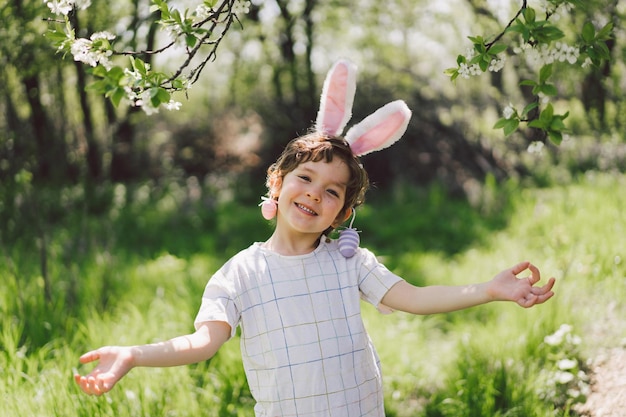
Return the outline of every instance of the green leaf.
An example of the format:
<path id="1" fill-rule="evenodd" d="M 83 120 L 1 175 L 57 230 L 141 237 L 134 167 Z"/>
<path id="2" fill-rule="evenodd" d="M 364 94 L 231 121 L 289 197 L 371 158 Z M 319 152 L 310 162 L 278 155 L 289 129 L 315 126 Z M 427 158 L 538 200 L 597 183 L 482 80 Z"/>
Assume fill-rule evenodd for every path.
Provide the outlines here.
<path id="1" fill-rule="evenodd" d="M 613 23 L 609 21 L 597 34 L 597 38 L 598 40 L 602 40 L 604 41 L 610 39 L 612 36 L 613 27 Z"/>
<path id="2" fill-rule="evenodd" d="M 194 36 L 189 34 L 185 36 L 186 44 L 188 47 L 192 48 L 196 45 L 197 41 L 197 38 Z"/>
<path id="3" fill-rule="evenodd" d="M 494 129 L 498 129 L 502 128 L 505 136 L 509 136 L 512 133 L 518 128 L 519 124 L 519 120 L 517 118 L 505 119 L 507 118 L 502 118 L 498 120 L 494 126 Z"/>
<path id="4" fill-rule="evenodd" d="M 150 99 L 152 106 L 156 108 L 161 104 L 169 102 L 170 98 L 170 93 L 162 87 L 154 87 L 149 89 Z"/>
<path id="5" fill-rule="evenodd" d="M 565 125 L 563 121 L 560 117 L 554 117 L 548 128 L 552 131 L 561 131 L 565 130 Z"/>
<path id="6" fill-rule="evenodd" d="M 547 64 L 542 67 L 540 71 L 539 84 L 544 84 L 548 78 L 552 75 L 552 71 L 553 69 L 552 64 Z"/>
<path id="7" fill-rule="evenodd" d="M 493 44 L 489 50 L 489 51 L 492 55 L 496 55 L 506 50 L 507 49 L 507 45 L 501 44 Z"/>
<path id="8" fill-rule="evenodd" d="M 184 88 L 184 83 L 182 80 L 178 79 L 175 79 L 171 81 L 172 86 L 174 89 L 181 90 Z"/>
<path id="9" fill-rule="evenodd" d="M 528 124 L 529 127 L 536 128 L 544 130 L 548 127 L 547 126 L 543 124 L 543 123 L 540 119 L 537 119 L 530 121 Z"/>
<path id="10" fill-rule="evenodd" d="M 494 124 L 493 128 L 495 129 L 499 129 L 504 128 L 504 127 L 508 122 L 511 119 L 501 118 Z"/>
<path id="11" fill-rule="evenodd" d="M 511 134 L 515 131 L 516 131 L 519 125 L 519 120 L 517 119 L 509 119 L 509 123 L 506 124 L 503 129 L 503 134 L 504 132 L 505 136 L 509 136 Z"/>
<path id="12" fill-rule="evenodd" d="M 468 36 L 468 39 L 474 44 L 484 44 L 484 40 L 483 37 L 479 36 Z"/>
<path id="13" fill-rule="evenodd" d="M 96 94 L 103 95 L 107 92 L 108 88 L 108 84 L 105 78 L 88 84 L 85 88 L 85 90 L 95 92 Z"/>
<path id="14" fill-rule="evenodd" d="M 479 63 L 478 63 L 480 68 L 483 72 L 487 71 L 487 70 L 489 66 L 489 61 L 485 60 L 486 59 L 481 59 Z"/>
<path id="15" fill-rule="evenodd" d="M 132 58 L 131 56 L 131 60 L 133 68 L 142 75 L 146 77 L 147 72 L 145 64 L 141 59 L 137 58 Z"/>
<path id="16" fill-rule="evenodd" d="M 124 70 L 121 67 L 117 66 L 113 66 L 108 72 L 108 77 L 113 81 L 116 83 L 120 83 L 118 82 L 123 78 L 124 74 Z"/>
<path id="17" fill-rule="evenodd" d="M 65 32 L 58 31 L 56 30 L 49 30 L 48 32 L 44 33 L 44 36 L 51 40 L 52 42 L 57 43 L 61 43 L 67 39 L 67 36 Z"/>
<path id="18" fill-rule="evenodd" d="M 534 9 L 529 7 L 526 7 L 523 12 L 523 14 L 524 18 L 527 23 L 534 23 L 536 18 L 536 14 Z"/>
<path id="19" fill-rule="evenodd" d="M 544 110 L 541 113 L 539 119 L 546 125 L 544 126 L 549 126 L 554 116 L 554 109 L 552 105 L 553 104 L 548 104 Z"/>
<path id="20" fill-rule="evenodd" d="M 444 74 L 450 77 L 451 77 L 451 81 L 454 81 L 458 76 L 458 68 L 449 68 L 445 70 L 444 69 Z M 179 88 L 182 88 L 182 84 L 181 82 L 181 87 Z"/>
<path id="21" fill-rule="evenodd" d="M 103 66 L 99 65 L 98 65 L 92 69 L 91 72 L 92 75 L 97 77 L 104 78 L 108 76 L 108 71 Z"/>
<path id="22" fill-rule="evenodd" d="M 110 93 L 110 99 L 112 103 L 115 107 L 118 107 L 120 102 L 125 96 L 125 92 L 123 88 L 118 86 Z"/>
<path id="23" fill-rule="evenodd" d="M 557 88 L 552 84 L 544 84 L 539 88 L 540 92 L 548 96 L 555 96 L 559 93 L 558 92 Z"/>
<path id="24" fill-rule="evenodd" d="M 595 37 L 595 29 L 594 25 L 590 22 L 586 22 L 583 27 L 582 32 L 582 36 L 583 40 L 587 43 L 591 43 L 594 41 Z"/>
<path id="25" fill-rule="evenodd" d="M 522 117 L 524 117 L 531 111 L 539 106 L 539 105 L 536 101 L 529 104 L 523 109 L 522 113 Z"/>
<path id="26" fill-rule="evenodd" d="M 563 140 L 562 134 L 561 132 L 549 131 L 548 130 L 548 135 L 551 140 L 557 145 L 561 144 L 562 140 Z"/>

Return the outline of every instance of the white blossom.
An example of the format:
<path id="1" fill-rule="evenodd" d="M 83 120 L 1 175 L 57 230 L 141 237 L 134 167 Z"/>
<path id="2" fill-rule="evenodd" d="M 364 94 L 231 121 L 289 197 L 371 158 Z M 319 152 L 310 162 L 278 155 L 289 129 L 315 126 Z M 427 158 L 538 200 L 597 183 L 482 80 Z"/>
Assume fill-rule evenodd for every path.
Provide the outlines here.
<path id="1" fill-rule="evenodd" d="M 498 57 L 491 60 L 488 70 L 492 72 L 497 72 L 501 70 L 504 66 L 505 60 L 507 60 L 503 57 Z"/>
<path id="2" fill-rule="evenodd" d="M 458 72 L 460 76 L 467 79 L 471 76 L 479 75 L 481 72 L 480 67 L 476 64 L 467 65 L 466 63 L 460 63 Z"/>
<path id="3" fill-rule="evenodd" d="M 531 154 L 541 154 L 544 147 L 544 143 L 539 141 L 535 141 L 530 143 L 526 151 Z M 550 345 L 556 346 L 562 344 L 562 337 L 558 336 L 551 335 L 544 338 L 544 342 Z"/>
<path id="4" fill-rule="evenodd" d="M 197 22 L 201 21 L 209 17 L 212 12 L 212 9 L 205 4 L 201 4 L 196 7 L 195 12 L 195 19 L 193 19 Z"/>
<path id="5" fill-rule="evenodd" d="M 57 15 L 67 15 L 75 7 L 80 10 L 83 10 L 87 8 L 91 5 L 91 0 L 44 0 L 44 2 L 52 12 Z"/>
<path id="6" fill-rule="evenodd" d="M 245 14 L 249 13 L 250 7 L 250 1 L 246 0 L 236 0 L 232 8 L 232 13 L 239 15 L 240 14 Z"/>
<path id="7" fill-rule="evenodd" d="M 57 15 L 66 15 L 73 9 L 74 5 L 74 0 L 55 0 L 51 1 L 43 0 L 51 11 L 53 13 Z"/>
<path id="8" fill-rule="evenodd" d="M 503 110 L 503 116 L 505 119 L 509 119 L 515 114 L 515 110 L 512 104 L 508 104 Z"/>
<path id="9" fill-rule="evenodd" d="M 165 104 L 166 109 L 169 110 L 180 110 L 182 103 L 172 100 L 169 101 L 169 102 Z"/>
<path id="10" fill-rule="evenodd" d="M 91 35 L 90 38 L 93 41 L 101 39 L 109 40 L 113 40 L 117 37 L 116 36 L 107 31 L 103 31 L 99 32 L 96 32 Z"/>
<path id="11" fill-rule="evenodd" d="M 73 56 L 75 61 L 79 61 L 94 67 L 99 64 L 103 65 L 106 69 L 110 69 L 112 65 L 109 58 L 112 54 L 112 51 L 108 49 L 93 49 L 93 40 L 82 38 L 74 40 L 71 44 L 70 51 Z M 103 31 L 92 35 L 92 39 L 104 39 L 100 36 L 107 36 Z M 109 34 L 107 35 L 114 36 Z"/>
<path id="12" fill-rule="evenodd" d="M 92 41 L 84 38 L 79 38 L 72 43 L 70 51 L 73 56 L 75 61 L 79 61 L 87 64 L 93 67 L 97 66 L 97 61 L 94 54 L 91 51 Z"/>

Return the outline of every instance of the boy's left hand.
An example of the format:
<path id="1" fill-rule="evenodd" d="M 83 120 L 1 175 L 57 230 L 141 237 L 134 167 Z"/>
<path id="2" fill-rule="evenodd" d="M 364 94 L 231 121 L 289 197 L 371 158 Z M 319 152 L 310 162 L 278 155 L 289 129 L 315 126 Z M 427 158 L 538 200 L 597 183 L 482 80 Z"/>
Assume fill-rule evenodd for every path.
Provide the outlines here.
<path id="1" fill-rule="evenodd" d="M 524 261 L 514 266 L 497 274 L 489 284 L 488 290 L 489 294 L 494 300 L 513 301 L 525 308 L 531 307 L 537 304 L 541 304 L 551 298 L 554 294 L 552 290 L 555 282 L 555 278 L 550 278 L 546 285 L 539 287 L 534 286 L 541 279 L 539 269 L 528 261 Z M 530 270 L 530 276 L 523 278 L 517 278 L 517 275 L 525 271 Z"/>

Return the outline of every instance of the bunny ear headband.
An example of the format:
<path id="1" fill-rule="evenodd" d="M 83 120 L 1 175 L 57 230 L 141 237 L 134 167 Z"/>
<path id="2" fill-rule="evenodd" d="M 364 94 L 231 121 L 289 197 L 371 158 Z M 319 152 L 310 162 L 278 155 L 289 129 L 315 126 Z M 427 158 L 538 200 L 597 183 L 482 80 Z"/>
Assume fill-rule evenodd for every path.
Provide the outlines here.
<path id="1" fill-rule="evenodd" d="M 321 100 L 316 122 L 316 130 L 330 136 L 339 136 L 352 116 L 352 108 L 356 87 L 356 65 L 346 60 L 339 60 L 329 71 L 326 77 L 322 91 Z M 411 116 L 411 111 L 402 99 L 387 104 L 348 130 L 345 137 L 351 148 L 354 155 L 360 156 L 389 147 L 394 143 L 399 140 L 406 130 Z"/>

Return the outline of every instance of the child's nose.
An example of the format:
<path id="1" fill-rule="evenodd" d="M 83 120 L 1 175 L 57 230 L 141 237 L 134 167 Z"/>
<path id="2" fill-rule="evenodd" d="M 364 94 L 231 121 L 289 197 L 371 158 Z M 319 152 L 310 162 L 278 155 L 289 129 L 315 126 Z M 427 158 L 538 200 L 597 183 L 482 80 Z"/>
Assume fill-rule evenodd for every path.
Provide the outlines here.
<path id="1" fill-rule="evenodd" d="M 319 202 L 321 193 L 316 188 L 312 188 L 308 190 L 307 189 L 306 195 L 313 200 Z"/>

